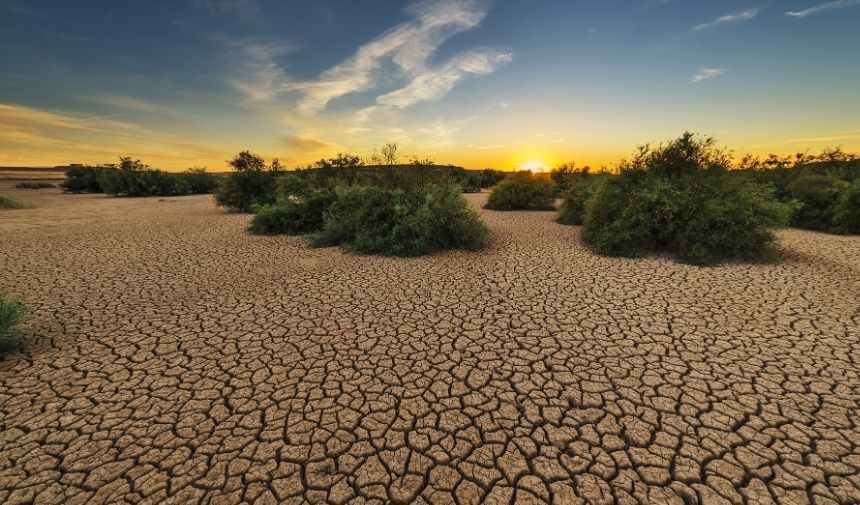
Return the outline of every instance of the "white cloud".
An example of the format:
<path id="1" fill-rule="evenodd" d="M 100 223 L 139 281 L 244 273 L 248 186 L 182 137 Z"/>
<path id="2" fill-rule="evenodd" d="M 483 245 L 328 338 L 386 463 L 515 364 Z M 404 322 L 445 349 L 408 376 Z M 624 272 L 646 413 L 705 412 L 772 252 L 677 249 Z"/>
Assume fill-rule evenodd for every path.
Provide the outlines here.
<path id="1" fill-rule="evenodd" d="M 420 73 L 405 87 L 378 97 L 376 101 L 381 105 L 388 105 L 400 108 L 404 108 L 419 102 L 438 99 L 446 94 L 462 79 L 468 75 L 482 75 L 494 72 L 498 66 L 511 61 L 512 57 L 510 52 L 488 49 L 482 49 L 462 53 L 452 58 L 440 66 L 425 69 Z"/>
<path id="2" fill-rule="evenodd" d="M 691 83 L 696 83 L 719 76 L 727 72 L 729 69 L 713 68 L 701 68 L 691 79 Z"/>
<path id="3" fill-rule="evenodd" d="M 753 8 L 720 17 L 714 20 L 695 26 L 690 30 L 694 31 L 698 31 L 727 23 L 749 20 L 755 17 L 761 10 L 757 8 Z"/>
<path id="4" fill-rule="evenodd" d="M 800 11 L 788 11 L 784 14 L 789 17 L 798 18 L 803 18 L 813 14 L 833 10 L 845 8 L 857 5 L 860 5 L 860 0 L 834 0 L 836 1 L 831 1 Z"/>
<path id="5" fill-rule="evenodd" d="M 441 98 L 465 76 L 491 73 L 500 65 L 511 60 L 510 52 L 488 48 L 465 51 L 438 65 L 429 64 L 429 60 L 439 47 L 453 35 L 478 27 L 487 14 L 487 2 L 475 0 L 425 0 L 406 9 L 411 19 L 392 28 L 357 49 L 352 56 L 322 73 L 319 78 L 306 81 L 291 81 L 276 60 L 281 53 L 267 51 L 248 43 L 244 50 L 251 67 L 245 74 L 252 77 L 235 80 L 231 83 L 251 100 L 270 100 L 284 93 L 297 92 L 301 95 L 297 102 L 298 111 L 308 115 L 313 115 L 325 109 L 332 100 L 353 93 L 375 89 L 384 81 L 407 80 L 405 87 L 377 97 L 377 104 L 403 108 L 421 101 Z M 375 108 L 369 108 L 364 114 L 374 112 Z"/>

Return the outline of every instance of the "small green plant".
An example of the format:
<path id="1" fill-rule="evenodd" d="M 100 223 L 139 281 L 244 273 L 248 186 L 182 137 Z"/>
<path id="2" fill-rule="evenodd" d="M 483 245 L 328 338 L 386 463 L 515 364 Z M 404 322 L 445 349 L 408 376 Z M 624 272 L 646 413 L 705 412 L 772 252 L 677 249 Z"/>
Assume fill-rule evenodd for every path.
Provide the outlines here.
<path id="1" fill-rule="evenodd" d="M 514 210 L 553 210 L 555 189 L 551 181 L 527 172 L 519 172 L 509 176 L 497 184 L 490 195 L 485 206 L 487 209 L 507 211 Z"/>
<path id="2" fill-rule="evenodd" d="M 0 195 L 0 209 L 19 209 L 24 207 L 24 204 L 19 200 L 15 198 L 2 195 Z"/>
<path id="3" fill-rule="evenodd" d="M 224 178 L 215 193 L 216 204 L 240 212 L 251 212 L 255 207 L 273 204 L 277 200 L 276 181 L 282 172 L 279 162 L 275 160 L 267 167 L 263 158 L 248 151 L 243 151 L 234 157 L 229 163 L 235 170 Z"/>
<path id="4" fill-rule="evenodd" d="M 38 189 L 55 188 L 56 186 L 55 184 L 44 182 L 19 182 L 15 184 L 15 189 Z"/>
<path id="5" fill-rule="evenodd" d="M 18 326 L 26 311 L 25 305 L 19 301 L 8 297 L 0 291 L 0 351 L 13 349 L 19 347 L 21 342 L 21 335 Z"/>
<path id="6" fill-rule="evenodd" d="M 485 246 L 488 236 L 488 230 L 477 214 L 469 208 L 456 184 L 429 184 L 424 186 L 408 188 L 396 188 L 380 186 L 341 186 L 336 189 L 336 199 L 325 214 L 323 229 L 312 237 L 312 244 L 316 246 L 330 246 L 339 245 L 350 251 L 372 254 L 399 256 L 417 256 L 443 250 L 452 249 L 476 250 Z"/>

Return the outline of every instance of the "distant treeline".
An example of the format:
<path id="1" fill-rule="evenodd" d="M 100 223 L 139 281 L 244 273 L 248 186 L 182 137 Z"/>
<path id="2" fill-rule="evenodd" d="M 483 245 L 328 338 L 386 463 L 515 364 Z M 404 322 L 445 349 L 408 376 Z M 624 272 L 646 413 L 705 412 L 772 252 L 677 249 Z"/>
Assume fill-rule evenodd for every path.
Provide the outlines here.
<path id="1" fill-rule="evenodd" d="M 66 171 L 66 179 L 60 186 L 69 193 L 104 193 L 117 196 L 176 196 L 192 194 L 217 193 L 220 203 L 235 210 L 250 211 L 253 204 L 271 203 L 274 198 L 276 180 L 281 176 L 289 174 L 307 177 L 337 180 L 345 184 L 380 182 L 396 186 L 415 185 L 428 183 L 453 182 L 465 192 L 475 192 L 493 185 L 504 177 L 504 173 L 496 170 L 467 170 L 461 167 L 437 165 L 430 160 L 414 158 L 409 164 L 366 165 L 359 156 L 340 154 L 335 157 L 321 160 L 307 167 L 291 170 L 285 169 L 276 158 L 268 165 L 258 156 L 245 150 L 229 162 L 234 171 L 224 174 L 214 174 L 200 168 L 192 168 L 180 173 L 168 172 L 153 168 L 140 161 L 121 156 L 119 163 L 90 166 L 73 166 Z"/>
<path id="2" fill-rule="evenodd" d="M 66 172 L 66 180 L 60 185 L 65 191 L 73 193 L 105 193 L 110 195 L 135 197 L 144 196 L 174 196 L 211 193 L 218 187 L 218 178 L 204 169 L 194 168 L 178 173 L 167 172 L 153 168 L 129 157 L 121 157 L 119 163 L 94 166 L 73 166 Z"/>

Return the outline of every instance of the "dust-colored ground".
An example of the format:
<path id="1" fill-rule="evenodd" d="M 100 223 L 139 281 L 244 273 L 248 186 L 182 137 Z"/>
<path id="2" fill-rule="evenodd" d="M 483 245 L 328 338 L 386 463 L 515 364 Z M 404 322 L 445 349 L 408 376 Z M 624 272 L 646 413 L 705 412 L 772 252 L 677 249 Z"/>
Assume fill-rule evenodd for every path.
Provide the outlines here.
<path id="1" fill-rule="evenodd" d="M 482 212 L 492 231 L 492 246 L 483 253 L 447 253 L 416 260 L 346 255 L 335 249 L 308 249 L 301 238 L 249 236 L 243 231 L 249 217 L 217 210 L 209 197 L 118 199 L 44 191 L 27 193 L 33 208 L 0 212 L 0 285 L 22 296 L 33 308 L 26 351 L 5 356 L 0 367 L 0 503 L 277 503 L 427 503 L 860 503 L 860 239 L 791 230 L 782 234 L 785 256 L 779 265 L 733 265 L 702 270 L 660 258 L 630 260 L 595 257 L 581 245 L 578 228 L 555 225 L 552 213 Z"/>

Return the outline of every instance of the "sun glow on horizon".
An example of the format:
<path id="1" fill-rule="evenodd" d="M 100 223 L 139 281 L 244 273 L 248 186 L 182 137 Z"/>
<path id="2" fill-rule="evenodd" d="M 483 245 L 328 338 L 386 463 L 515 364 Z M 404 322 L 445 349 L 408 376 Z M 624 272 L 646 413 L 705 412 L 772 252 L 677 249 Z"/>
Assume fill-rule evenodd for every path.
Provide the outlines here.
<path id="1" fill-rule="evenodd" d="M 541 161 L 534 159 L 521 163 L 521 170 L 526 170 L 535 173 L 546 171 L 548 166 L 547 164 Z"/>

